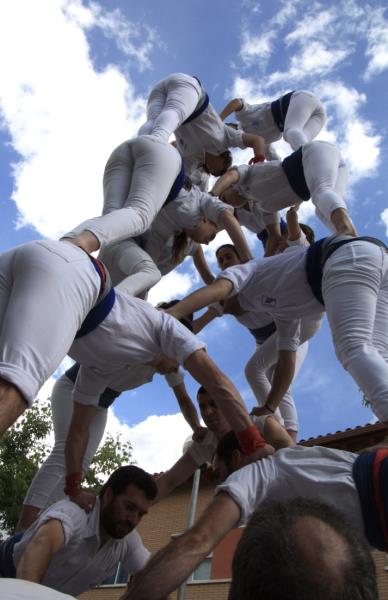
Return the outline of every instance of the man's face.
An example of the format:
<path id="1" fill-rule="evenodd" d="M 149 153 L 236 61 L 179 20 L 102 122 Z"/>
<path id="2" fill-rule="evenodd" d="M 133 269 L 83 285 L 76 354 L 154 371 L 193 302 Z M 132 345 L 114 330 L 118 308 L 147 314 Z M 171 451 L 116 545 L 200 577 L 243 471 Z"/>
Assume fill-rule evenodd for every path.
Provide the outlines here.
<path id="1" fill-rule="evenodd" d="M 210 396 L 206 391 L 205 393 L 201 393 L 198 397 L 198 402 L 201 415 L 205 423 L 209 430 L 214 431 L 222 427 L 228 426 L 226 420 L 220 412 L 214 400 Z"/>
<path id="2" fill-rule="evenodd" d="M 152 501 L 148 499 L 143 491 L 134 484 L 129 484 L 124 493 L 114 496 L 109 487 L 103 497 L 103 505 L 101 511 L 100 522 L 102 527 L 109 536 L 115 539 L 121 539 L 131 532 L 138 524 L 142 518 L 148 511 Z"/>
<path id="3" fill-rule="evenodd" d="M 222 248 L 218 251 L 216 255 L 217 261 L 219 267 L 222 271 L 229 267 L 238 265 L 242 264 L 238 256 L 234 250 L 230 248 L 226 247 L 227 248 Z"/>

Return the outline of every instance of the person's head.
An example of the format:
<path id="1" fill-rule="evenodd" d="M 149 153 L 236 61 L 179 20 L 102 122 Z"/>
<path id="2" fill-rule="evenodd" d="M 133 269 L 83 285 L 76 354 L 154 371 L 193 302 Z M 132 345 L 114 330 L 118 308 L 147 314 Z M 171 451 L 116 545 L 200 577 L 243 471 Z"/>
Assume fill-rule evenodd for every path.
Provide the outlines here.
<path id="1" fill-rule="evenodd" d="M 282 234 L 277 249 L 277 254 L 281 253 L 289 247 L 288 242 L 288 231 L 287 226 L 282 230 Z M 315 234 L 312 228 L 302 223 L 299 223 L 299 226 L 303 233 L 305 234 L 307 242 L 311 245 L 315 240 Z"/>
<path id="2" fill-rule="evenodd" d="M 119 539 L 125 536 L 133 530 L 148 511 L 152 502 L 155 498 L 157 493 L 157 486 L 152 476 L 139 467 L 132 465 L 122 466 L 112 473 L 104 485 L 100 493 L 101 508 L 100 515 L 100 527 L 112 538 Z"/>
<path id="3" fill-rule="evenodd" d="M 205 158 L 204 167 L 206 171 L 213 176 L 218 177 L 222 175 L 229 169 L 232 164 L 232 156 L 230 151 L 227 150 L 218 155 L 211 154 L 207 152 L 205 154 Z"/>
<path id="4" fill-rule="evenodd" d="M 306 238 L 310 245 L 314 243 L 315 241 L 315 234 L 313 229 L 309 226 L 303 223 L 300 223 L 299 226 L 306 236 Z"/>
<path id="5" fill-rule="evenodd" d="M 374 562 L 367 544 L 353 529 L 347 522 L 343 514 L 334 508 L 317 500 L 302 498 L 296 498 L 287 502 L 273 502 L 265 504 L 254 513 L 245 530 L 235 552 L 232 569 L 233 575 L 229 600 L 255 600 L 259 598 L 270 598 L 276 600 L 378 600 Z"/>
<path id="6" fill-rule="evenodd" d="M 195 227 L 189 228 L 185 228 L 184 231 L 192 240 L 198 243 L 207 245 L 216 237 L 217 233 L 217 228 L 216 224 L 212 221 L 208 219 L 203 217 L 200 221 Z"/>
<path id="7" fill-rule="evenodd" d="M 198 389 L 197 396 L 197 400 L 201 415 L 207 428 L 214 433 L 223 433 L 229 430 L 230 426 L 226 419 L 220 411 L 216 403 L 203 386 Z"/>
<path id="8" fill-rule="evenodd" d="M 246 465 L 249 459 L 243 454 L 237 438 L 235 432 L 231 430 L 227 433 L 219 440 L 213 462 L 213 467 L 217 477 L 220 482 L 223 482 L 230 474 Z"/>
<path id="9" fill-rule="evenodd" d="M 220 270 L 224 270 L 229 267 L 239 265 L 241 264 L 241 260 L 235 247 L 233 244 L 225 244 L 221 246 L 216 250 L 216 257 L 218 266 Z"/>

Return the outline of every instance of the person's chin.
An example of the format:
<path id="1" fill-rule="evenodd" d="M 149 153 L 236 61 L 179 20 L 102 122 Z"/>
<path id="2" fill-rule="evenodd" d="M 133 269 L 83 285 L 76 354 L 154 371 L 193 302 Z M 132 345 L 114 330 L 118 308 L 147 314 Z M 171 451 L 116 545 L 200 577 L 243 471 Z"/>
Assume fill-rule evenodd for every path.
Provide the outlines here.
<path id="1" fill-rule="evenodd" d="M 134 528 L 132 526 L 128 527 L 121 526 L 123 527 L 116 527 L 113 535 L 111 536 L 115 539 L 121 539 L 128 535 L 133 529 Z"/>

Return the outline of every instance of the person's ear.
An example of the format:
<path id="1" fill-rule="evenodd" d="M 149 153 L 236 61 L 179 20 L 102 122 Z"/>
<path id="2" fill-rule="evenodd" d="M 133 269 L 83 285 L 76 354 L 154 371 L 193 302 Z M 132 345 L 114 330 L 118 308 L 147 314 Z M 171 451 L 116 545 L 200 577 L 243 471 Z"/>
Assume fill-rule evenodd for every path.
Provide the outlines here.
<path id="1" fill-rule="evenodd" d="M 111 503 L 112 500 L 114 495 L 112 489 L 109 487 L 107 487 L 104 492 L 102 499 L 102 504 L 105 506 Z"/>

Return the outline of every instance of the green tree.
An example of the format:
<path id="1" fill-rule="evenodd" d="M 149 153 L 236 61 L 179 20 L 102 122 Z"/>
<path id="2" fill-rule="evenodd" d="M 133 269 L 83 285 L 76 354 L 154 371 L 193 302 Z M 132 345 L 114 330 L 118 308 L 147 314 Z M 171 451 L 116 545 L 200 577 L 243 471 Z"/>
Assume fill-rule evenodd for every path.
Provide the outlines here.
<path id="1" fill-rule="evenodd" d="M 48 402 L 37 402 L 25 414 L 4 436 L 0 441 L 0 530 L 11 534 L 15 527 L 25 494 L 35 473 L 43 461 L 49 454 L 51 447 L 48 437 L 52 429 L 51 406 Z M 97 493 L 109 474 L 123 464 L 132 464 L 132 445 L 128 442 L 122 443 L 119 436 L 108 435 L 105 441 L 96 454 L 86 475 L 85 485 Z"/>

